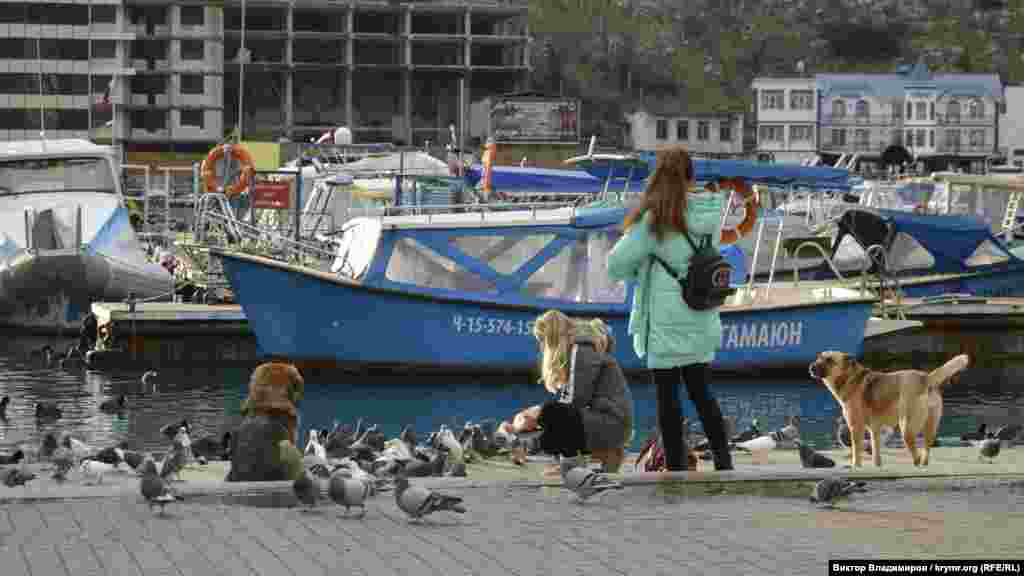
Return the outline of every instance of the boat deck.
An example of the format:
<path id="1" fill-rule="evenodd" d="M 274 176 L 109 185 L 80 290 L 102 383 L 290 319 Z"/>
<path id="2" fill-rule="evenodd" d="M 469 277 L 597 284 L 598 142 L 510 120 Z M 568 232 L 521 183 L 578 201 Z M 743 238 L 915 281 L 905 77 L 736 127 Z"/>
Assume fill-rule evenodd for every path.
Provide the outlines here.
<path id="1" fill-rule="evenodd" d="M 993 327 L 1024 326 L 1024 298 L 1004 297 L 979 297 L 968 295 L 945 295 L 941 297 L 925 298 L 903 298 L 899 301 L 892 299 L 884 299 L 884 314 L 889 317 L 898 317 L 922 322 L 926 327 Z M 880 305 L 877 310 L 880 314 L 883 310 Z"/>

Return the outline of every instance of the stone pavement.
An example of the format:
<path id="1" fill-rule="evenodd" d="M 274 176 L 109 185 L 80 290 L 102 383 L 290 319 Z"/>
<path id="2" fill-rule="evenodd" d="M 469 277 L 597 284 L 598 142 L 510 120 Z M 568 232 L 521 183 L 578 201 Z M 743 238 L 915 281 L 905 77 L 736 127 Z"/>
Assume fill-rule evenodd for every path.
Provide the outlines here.
<path id="1" fill-rule="evenodd" d="M 820 510 L 807 503 L 808 486 L 789 483 L 773 492 L 750 493 L 751 482 L 698 490 L 692 485 L 631 486 L 581 505 L 560 488 L 495 483 L 445 490 L 462 495 L 469 510 L 466 515 L 439 514 L 423 525 L 409 524 L 387 492 L 372 499 L 364 519 L 339 516 L 343 511 L 326 501 L 317 512 L 227 503 L 223 500 L 194 497 L 168 508 L 168 517 L 155 516 L 134 494 L 73 500 L 10 501 L 0 505 L 0 571 L 6 576 L 45 576 L 103 574 L 178 575 L 249 574 L 306 576 L 331 573 L 380 575 L 545 574 L 678 574 L 687 572 L 715 574 L 824 574 L 829 558 L 1019 558 L 1019 536 L 1024 528 L 1024 487 L 1019 480 L 931 479 L 872 482 L 872 490 L 838 511 Z"/>

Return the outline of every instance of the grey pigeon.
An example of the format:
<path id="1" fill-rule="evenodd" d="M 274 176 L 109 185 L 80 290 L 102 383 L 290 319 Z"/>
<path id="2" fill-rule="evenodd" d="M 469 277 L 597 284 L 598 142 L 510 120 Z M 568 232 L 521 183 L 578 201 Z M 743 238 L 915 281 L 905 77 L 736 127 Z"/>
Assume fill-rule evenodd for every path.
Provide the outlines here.
<path id="1" fill-rule="evenodd" d="M 836 503 L 840 500 L 848 498 L 854 492 L 866 492 L 866 483 L 862 481 L 854 481 L 830 478 L 822 480 L 816 484 L 810 497 L 810 501 L 822 505 L 823 507 L 834 508 Z"/>
<path id="2" fill-rule="evenodd" d="M 373 492 L 372 486 L 369 482 L 355 478 L 347 477 L 343 474 L 333 474 L 330 479 L 328 489 L 329 497 L 337 504 L 345 507 L 346 515 L 352 506 L 361 508 L 360 518 L 365 515 L 365 501 Z"/>
<path id="3" fill-rule="evenodd" d="M 619 490 L 623 488 L 620 482 L 613 480 L 604 473 L 580 466 L 577 458 L 561 458 L 560 469 L 563 481 L 564 487 L 573 491 L 577 496 L 580 502 L 584 502 L 591 497 L 609 490 Z"/>
<path id="4" fill-rule="evenodd" d="M 10 454 L 6 454 L 0 453 L 0 465 L 16 464 L 20 462 L 24 459 L 25 455 L 23 450 L 19 449 L 14 452 Z"/>
<path id="5" fill-rule="evenodd" d="M 796 439 L 795 443 L 799 451 L 801 463 L 804 468 L 828 468 L 835 467 L 835 462 L 826 456 L 817 452 Z"/>
<path id="6" fill-rule="evenodd" d="M 1000 427 L 995 433 L 995 438 L 1001 441 L 1011 443 L 1018 441 L 1021 437 L 1022 428 L 1022 424 L 1013 424 Z"/>
<path id="7" fill-rule="evenodd" d="M 994 433 L 988 433 L 988 437 L 977 443 L 979 454 L 979 459 L 987 459 L 990 464 L 994 459 L 999 454 L 1001 446 L 1001 441 L 995 437 Z"/>
<path id="8" fill-rule="evenodd" d="M 74 467 L 75 459 L 72 451 L 64 447 L 59 447 L 53 454 L 51 460 L 54 465 L 54 471 L 52 478 L 60 482 L 67 480 L 67 473 Z"/>
<path id="9" fill-rule="evenodd" d="M 395 480 L 395 498 L 398 508 L 407 514 L 411 521 L 417 521 L 424 516 L 437 511 L 449 511 L 459 513 L 465 513 L 466 509 L 462 504 L 462 498 L 438 493 L 417 485 L 411 485 L 404 475 L 399 474 Z"/>
<path id="10" fill-rule="evenodd" d="M 987 437 L 987 423 L 981 423 L 975 432 L 968 432 L 961 435 L 961 440 L 965 442 L 981 441 Z"/>
<path id="11" fill-rule="evenodd" d="M 310 509 L 314 508 L 317 502 L 320 492 L 316 482 L 310 475 L 308 471 L 304 470 L 302 475 L 294 481 L 293 486 L 294 493 L 299 503 L 303 504 Z"/>
<path id="12" fill-rule="evenodd" d="M 26 484 L 27 482 L 36 478 L 36 474 L 16 468 L 9 469 L 4 476 L 4 484 L 9 487 L 14 487 Z"/>
<path id="13" fill-rule="evenodd" d="M 128 450 L 123 450 L 123 460 L 134 470 L 138 471 L 141 464 L 145 461 L 146 457 L 140 453 Z"/>
<path id="14" fill-rule="evenodd" d="M 160 475 L 163 479 L 168 480 L 173 476 L 180 481 L 180 471 L 184 468 L 187 458 L 183 449 L 176 447 L 171 453 L 165 456 L 160 467 Z"/>
<path id="15" fill-rule="evenodd" d="M 160 515 L 164 514 L 166 504 L 181 499 L 173 493 L 168 485 L 161 477 L 156 474 L 155 466 L 147 466 L 146 470 L 140 482 L 140 490 L 142 495 L 147 502 L 151 510 L 155 504 L 160 507 Z"/>

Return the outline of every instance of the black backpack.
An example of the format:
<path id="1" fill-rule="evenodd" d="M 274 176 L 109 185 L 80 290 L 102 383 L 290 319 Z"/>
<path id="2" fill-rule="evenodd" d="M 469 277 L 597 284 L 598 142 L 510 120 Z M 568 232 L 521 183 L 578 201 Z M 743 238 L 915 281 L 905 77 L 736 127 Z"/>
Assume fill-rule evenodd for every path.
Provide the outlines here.
<path id="1" fill-rule="evenodd" d="M 727 298 L 737 291 L 729 285 L 733 268 L 712 245 L 710 235 L 705 235 L 699 248 L 695 245 L 688 233 L 684 235 L 694 251 L 689 263 L 685 279 L 666 262 L 654 253 L 652 257 L 664 267 L 669 274 L 679 282 L 684 303 L 694 310 L 701 311 L 713 309 L 721 306 Z"/>

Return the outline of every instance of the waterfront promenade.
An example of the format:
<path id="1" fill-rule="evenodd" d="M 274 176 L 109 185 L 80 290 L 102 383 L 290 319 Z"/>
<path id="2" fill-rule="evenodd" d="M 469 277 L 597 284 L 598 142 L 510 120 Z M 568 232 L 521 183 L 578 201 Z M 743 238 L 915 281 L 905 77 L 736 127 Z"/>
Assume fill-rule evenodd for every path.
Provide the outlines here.
<path id="1" fill-rule="evenodd" d="M 0 503 L 0 565 L 5 576 L 116 574 L 211 574 L 313 575 L 326 574 L 410 575 L 531 574 L 825 574 L 829 558 L 969 558 L 1008 559 L 1020 556 L 1020 535 L 1024 529 L 1024 482 L 1018 479 L 940 478 L 872 481 L 871 492 L 837 511 L 817 509 L 807 502 L 808 489 L 804 483 L 775 483 L 776 489 L 748 482 L 724 483 L 679 489 L 677 485 L 635 485 L 580 505 L 562 488 L 514 482 L 447 482 L 446 490 L 464 497 L 467 515 L 439 514 L 423 525 L 409 524 L 387 492 L 372 500 L 363 519 L 338 516 L 343 511 L 326 500 L 313 514 L 296 508 L 245 505 L 271 501 L 266 498 L 235 499 L 204 497 L 202 489 L 186 491 L 187 500 L 168 507 L 168 517 L 154 516 L 139 499 L 135 479 L 125 478 L 123 485 L 63 491 L 70 499 L 60 499 L 56 492 L 33 499 L 11 498 Z M 282 489 L 276 502 L 288 506 L 293 499 Z"/>

